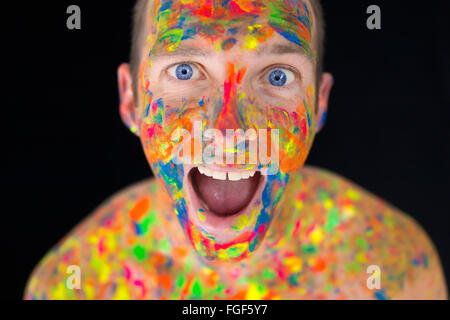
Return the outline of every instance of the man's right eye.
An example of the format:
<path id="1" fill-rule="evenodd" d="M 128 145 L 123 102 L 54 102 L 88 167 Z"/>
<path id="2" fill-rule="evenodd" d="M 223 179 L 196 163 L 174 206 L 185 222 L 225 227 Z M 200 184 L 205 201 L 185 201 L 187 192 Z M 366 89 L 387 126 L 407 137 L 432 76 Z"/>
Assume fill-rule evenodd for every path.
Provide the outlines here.
<path id="1" fill-rule="evenodd" d="M 167 70 L 168 74 L 174 78 L 180 80 L 185 80 L 196 79 L 198 76 L 199 71 L 197 69 L 193 64 L 185 63 L 181 63 L 175 65 L 171 67 Z"/>

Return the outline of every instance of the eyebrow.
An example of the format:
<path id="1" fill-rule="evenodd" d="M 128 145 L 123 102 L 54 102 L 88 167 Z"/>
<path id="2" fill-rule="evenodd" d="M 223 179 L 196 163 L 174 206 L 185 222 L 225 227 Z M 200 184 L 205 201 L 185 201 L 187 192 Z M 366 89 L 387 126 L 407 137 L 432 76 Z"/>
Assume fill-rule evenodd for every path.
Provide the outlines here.
<path id="1" fill-rule="evenodd" d="M 291 54 L 297 54 L 303 56 L 307 58 L 312 62 L 312 58 L 308 53 L 307 55 L 306 49 L 295 43 L 291 42 L 290 42 L 286 44 L 281 44 L 279 43 L 268 46 L 257 47 L 256 51 L 258 56 L 260 56 L 266 54 L 274 55 Z"/>
<path id="2" fill-rule="evenodd" d="M 202 48 L 194 46 L 186 46 L 180 45 L 173 51 L 165 51 L 164 49 L 156 51 L 155 53 L 150 53 L 150 57 L 153 61 L 154 60 L 165 57 L 196 57 L 200 56 L 207 57 L 211 55 L 211 52 Z"/>
<path id="3" fill-rule="evenodd" d="M 159 50 L 155 52 L 150 54 L 150 59 L 155 60 L 166 57 L 183 57 L 187 58 L 191 57 L 209 57 L 214 53 L 209 49 L 207 49 L 195 46 L 187 45 L 180 45 L 173 51 Z M 257 46 L 256 51 L 256 56 L 269 55 L 297 54 L 308 58 L 312 63 L 312 58 L 306 53 L 304 48 L 297 44 L 290 42 L 286 44 L 275 43 L 277 44 Z"/>

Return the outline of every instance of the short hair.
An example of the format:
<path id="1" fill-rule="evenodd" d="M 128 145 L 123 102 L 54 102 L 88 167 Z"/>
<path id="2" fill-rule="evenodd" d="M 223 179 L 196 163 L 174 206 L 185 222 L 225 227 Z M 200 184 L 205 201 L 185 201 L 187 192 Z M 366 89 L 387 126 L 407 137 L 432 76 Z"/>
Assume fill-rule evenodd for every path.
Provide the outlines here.
<path id="1" fill-rule="evenodd" d="M 137 0 L 133 10 L 132 38 L 130 56 L 130 70 L 132 77 L 132 85 L 136 104 L 137 102 L 137 86 L 139 74 L 139 69 L 141 61 L 141 52 L 146 40 L 146 34 L 144 30 L 148 13 L 148 5 L 152 0 Z M 325 22 L 323 16 L 323 12 L 320 0 L 309 0 L 314 13 L 315 21 L 316 56 L 316 97 L 317 95 L 323 69 L 324 46 L 325 38 Z"/>

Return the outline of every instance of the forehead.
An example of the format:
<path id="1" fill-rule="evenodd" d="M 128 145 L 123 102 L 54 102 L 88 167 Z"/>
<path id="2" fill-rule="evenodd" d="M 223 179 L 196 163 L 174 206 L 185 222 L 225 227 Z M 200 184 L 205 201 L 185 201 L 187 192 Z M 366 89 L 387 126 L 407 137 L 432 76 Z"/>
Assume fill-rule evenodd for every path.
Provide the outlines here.
<path id="1" fill-rule="evenodd" d="M 292 44 L 307 56 L 313 60 L 315 55 L 312 44 L 313 22 L 313 14 L 309 2 L 301 0 L 205 0 L 156 0 L 150 2 L 147 19 L 148 26 L 146 34 L 146 51 L 150 50 L 150 55 L 165 52 L 172 52 L 179 49 L 184 40 L 201 39 L 207 41 L 207 45 L 217 50 L 229 50 L 237 45 L 240 49 L 254 50 L 259 53 L 264 52 L 264 44 L 281 36 L 282 40 L 277 39 L 277 43 Z"/>

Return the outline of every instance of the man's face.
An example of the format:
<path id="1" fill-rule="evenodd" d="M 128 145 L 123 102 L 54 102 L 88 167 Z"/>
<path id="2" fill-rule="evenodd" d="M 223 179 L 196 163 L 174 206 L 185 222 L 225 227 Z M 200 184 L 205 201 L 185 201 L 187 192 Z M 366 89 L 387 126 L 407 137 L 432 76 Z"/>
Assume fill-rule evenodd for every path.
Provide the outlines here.
<path id="1" fill-rule="evenodd" d="M 150 5 L 146 30 L 148 35 L 139 75 L 139 133 L 146 156 L 155 174 L 164 185 L 173 203 L 175 212 L 185 232 L 198 254 L 208 260 L 235 261 L 245 258 L 260 245 L 277 211 L 277 207 L 293 175 L 303 166 L 315 135 L 315 55 L 313 39 L 313 12 L 308 2 L 299 0 L 272 1 L 262 0 L 229 0 L 225 1 L 197 0 L 160 0 Z M 236 142 L 230 132 L 236 135 L 248 132 L 246 143 Z M 258 146 L 256 162 L 249 159 L 255 150 L 251 146 Z M 243 152 L 248 156 L 240 163 L 236 157 Z M 266 148 L 270 161 L 265 161 L 262 151 Z M 212 158 L 206 163 L 206 150 L 211 151 Z"/>

